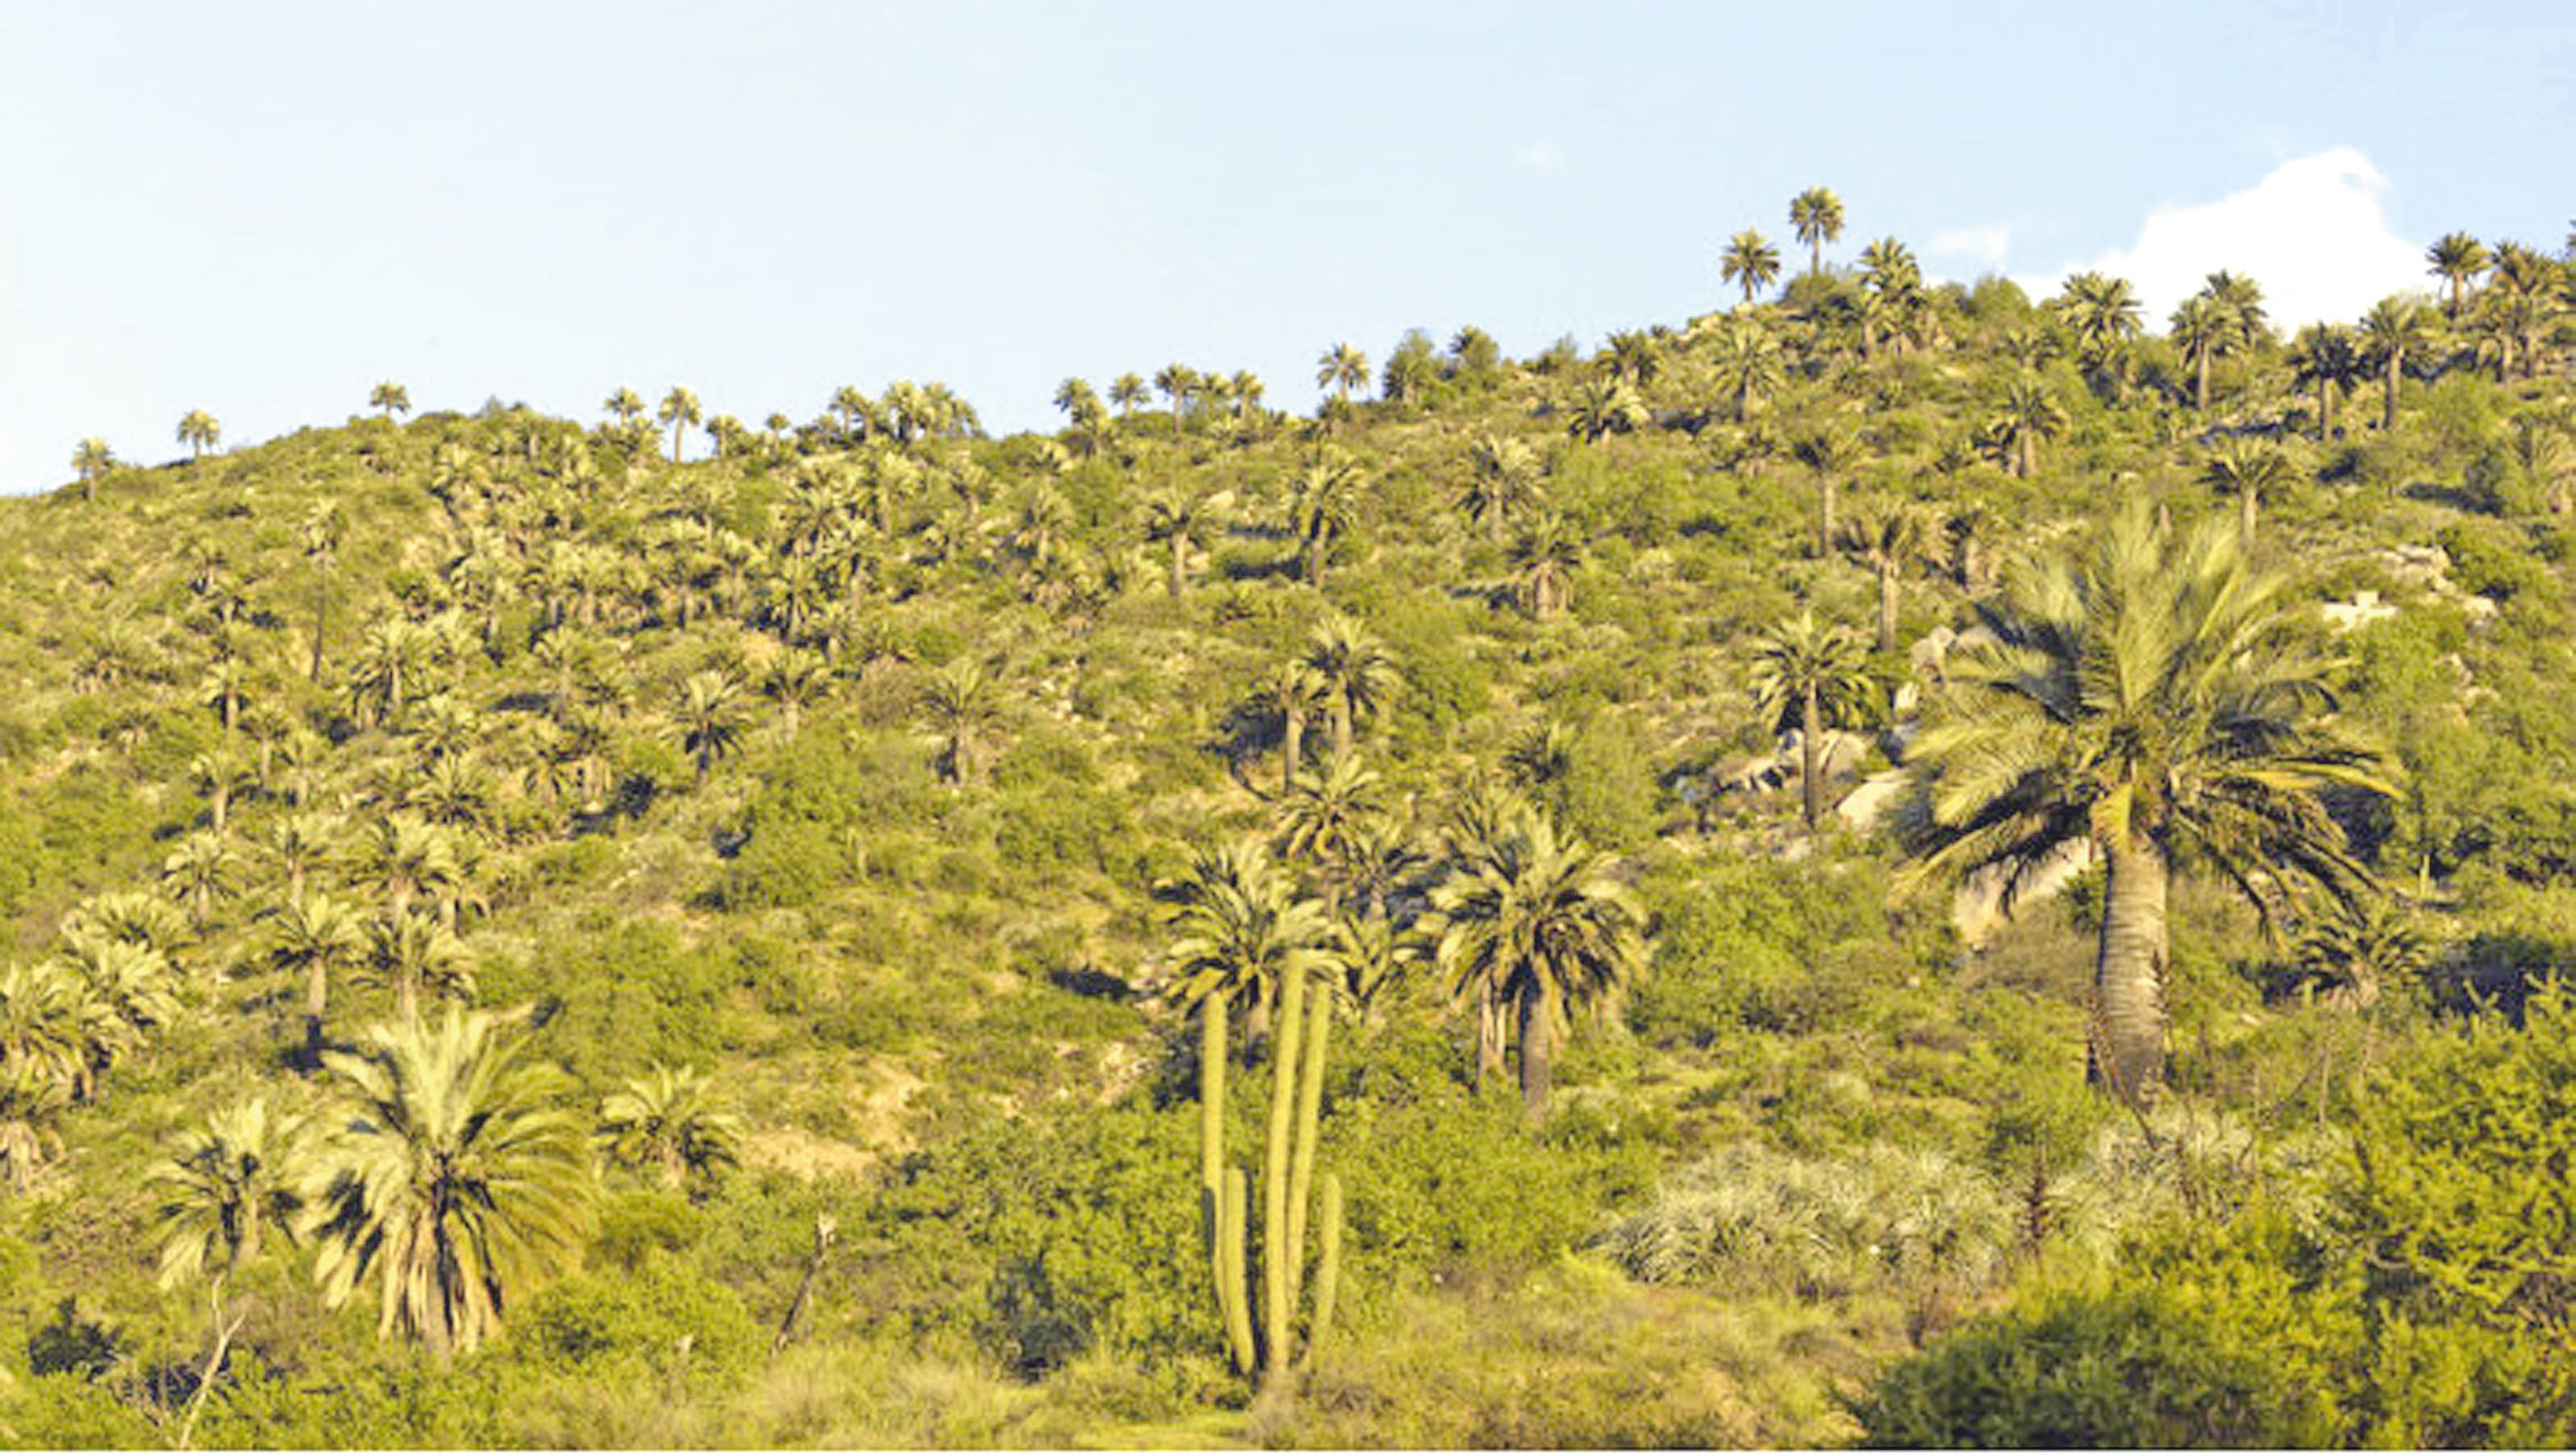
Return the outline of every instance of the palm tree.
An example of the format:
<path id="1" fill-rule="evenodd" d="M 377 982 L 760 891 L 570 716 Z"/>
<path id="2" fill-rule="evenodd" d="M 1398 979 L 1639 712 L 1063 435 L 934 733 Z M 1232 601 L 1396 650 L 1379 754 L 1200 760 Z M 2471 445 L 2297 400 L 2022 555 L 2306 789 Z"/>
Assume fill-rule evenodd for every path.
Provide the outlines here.
<path id="1" fill-rule="evenodd" d="M 2209 454 L 2202 467 L 2201 480 L 2223 494 L 2234 495 L 2240 506 L 2239 537 L 2249 549 L 2256 538 L 2260 498 L 2267 492 L 2276 492 L 2289 482 L 2294 472 L 2290 462 L 2279 450 L 2252 436 L 2232 436 Z"/>
<path id="2" fill-rule="evenodd" d="M 1468 451 L 1469 479 L 1457 496 L 1457 505 L 1470 519 L 1485 524 L 1495 546 L 1501 546 L 1507 522 L 1538 501 L 1541 468 L 1538 456 L 1524 441 L 1485 433 L 1473 440 Z"/>
<path id="3" fill-rule="evenodd" d="M 1733 395 L 1735 419 L 1740 423 L 1750 418 L 1755 404 L 1766 399 L 1781 386 L 1785 377 L 1782 349 L 1776 333 L 1753 316 L 1737 315 L 1723 319 L 1716 330 L 1712 362 L 1716 383 Z"/>
<path id="4" fill-rule="evenodd" d="M 1633 386 L 1616 376 L 1607 374 L 1584 381 L 1566 415 L 1569 433 L 1587 443 L 1597 443 L 1609 434 L 1633 431 L 1649 422 L 1651 414 Z"/>
<path id="5" fill-rule="evenodd" d="M 1757 290 L 1769 287 L 1779 277 L 1780 261 L 1777 251 L 1758 230 L 1747 228 L 1735 234 L 1725 250 L 1721 264 L 1722 281 L 1740 286 L 1743 303 L 1749 304 Z"/>
<path id="6" fill-rule="evenodd" d="M 1877 506 L 1864 505 L 1841 529 L 1840 545 L 1873 573 L 1877 584 L 1877 651 L 1890 654 L 1896 650 L 1902 572 L 1908 563 L 1923 557 L 1932 539 L 1932 522 L 1926 511 L 1910 503 L 1899 501 Z"/>
<path id="7" fill-rule="evenodd" d="M 1526 814 L 1479 859 L 1459 866 L 1432 894 L 1427 932 L 1436 936 L 1436 962 L 1461 999 L 1517 1007 L 1520 1081 L 1525 1114 L 1534 1125 L 1543 1119 L 1551 1087 L 1557 1039 L 1577 1009 L 1606 1006 L 1637 978 L 1645 965 L 1645 913 L 1625 887 L 1610 876 L 1611 857 L 1595 853 L 1577 837 L 1561 840 L 1544 815 Z"/>
<path id="8" fill-rule="evenodd" d="M 464 871 L 454 833 L 407 813 L 388 815 L 374 821 L 359 852 L 359 873 L 377 882 L 388 914 L 397 919 L 407 915 L 417 897 L 442 895 L 458 882 Z"/>
<path id="9" fill-rule="evenodd" d="M 2184 299 L 2171 315 L 2169 338 L 2195 369 L 2194 410 L 2205 416 L 2207 411 L 2209 375 L 2211 360 L 2223 347 L 2229 325 L 2224 310 L 2208 293 L 2200 293 Z"/>
<path id="10" fill-rule="evenodd" d="M 1201 1013 L 1203 1097 L 1209 1075 L 1223 1076 L 1226 1013 L 1237 1009 L 1247 1016 L 1245 1049 L 1265 1037 L 1287 979 L 1326 968 L 1332 924 L 1321 903 L 1297 895 L 1293 880 L 1256 836 L 1198 847 L 1185 873 L 1157 885 L 1156 897 L 1167 905 L 1168 922 L 1179 936 L 1167 951 L 1167 994 L 1175 1005 Z M 1222 1103 L 1220 1078 L 1204 1105 Z"/>
<path id="11" fill-rule="evenodd" d="M 0 1060 L 0 1188 L 23 1193 L 31 1188 L 44 1165 L 62 1152 L 62 1140 L 53 1127 L 64 1105 L 65 1087 L 24 1064 Z"/>
<path id="12" fill-rule="evenodd" d="M 1816 476 L 1818 495 L 1816 554 L 1820 559 L 1831 556 L 1837 532 L 1838 477 L 1849 472 L 1858 462 L 1864 450 L 1860 441 L 1846 429 L 1830 426 L 1801 437 L 1794 451 Z"/>
<path id="13" fill-rule="evenodd" d="M 675 463 L 681 461 L 685 430 L 703 422 L 703 409 L 697 396 L 689 388 L 675 385 L 665 397 L 658 410 L 657 418 L 672 429 L 671 459 Z"/>
<path id="14" fill-rule="evenodd" d="M 180 839 L 161 865 L 161 882 L 187 911 L 192 925 L 202 933 L 216 905 L 232 897 L 239 887 L 235 875 L 238 859 L 219 831 L 191 833 Z"/>
<path id="15" fill-rule="evenodd" d="M 306 896 L 298 891 L 275 911 L 269 960 L 280 969 L 304 976 L 307 1057 L 318 1068 L 333 976 L 357 965 L 367 945 L 366 929 L 357 912 L 324 895 Z"/>
<path id="16" fill-rule="evenodd" d="M 453 1008 L 435 1025 L 376 1026 L 354 1052 L 331 1052 L 326 1058 L 346 1104 L 306 1186 L 313 1213 L 307 1228 L 319 1247 L 315 1275 L 335 1308 L 371 1281 L 379 1288 L 380 1338 L 398 1331 L 420 1340 L 438 1360 L 472 1350 L 498 1330 L 509 1302 L 546 1273 L 576 1259 L 588 1229 L 594 1176 L 583 1126 L 566 1105 L 570 1088 L 564 1076 L 531 1057 L 496 1015 Z"/>
<path id="17" fill-rule="evenodd" d="M 2317 439 L 2326 440 L 2333 426 L 2333 407 L 2337 389 L 2349 388 L 2359 373 L 2358 353 L 2351 332 L 2341 326 L 2314 322 L 2301 329 L 2291 344 L 2290 361 L 2298 381 L 2314 387 L 2317 412 Z"/>
<path id="18" fill-rule="evenodd" d="M 1204 381 L 1196 370 L 1185 364 L 1172 363 L 1157 371 L 1152 380 L 1154 387 L 1167 397 L 1175 435 L 1180 432 L 1183 420 L 1202 387 Z"/>
<path id="19" fill-rule="evenodd" d="M 601 1130 L 611 1156 L 629 1165 L 654 1167 L 666 1186 L 676 1191 L 693 1179 L 709 1182 L 724 1169 L 738 1166 L 746 1132 L 742 1117 L 718 1095 L 710 1079 L 691 1068 L 655 1064 L 644 1076 L 630 1079 L 603 1101 L 600 1114 Z"/>
<path id="20" fill-rule="evenodd" d="M 1796 729 L 1800 737 L 1802 812 L 1807 832 L 1813 836 L 1822 820 L 1825 732 L 1856 725 L 1876 702 L 1876 686 L 1867 674 L 1861 640 L 1844 626 L 1820 624 L 1810 608 L 1794 620 L 1754 639 L 1750 679 L 1758 708 L 1779 735 Z"/>
<path id="21" fill-rule="evenodd" d="M 1353 619 L 1338 614 L 1316 624 L 1310 633 L 1304 663 L 1314 674 L 1331 719 L 1333 754 L 1346 757 L 1352 749 L 1356 721 L 1382 712 L 1402 685 L 1402 674 L 1384 644 Z"/>
<path id="22" fill-rule="evenodd" d="M 381 411 L 383 417 L 389 420 L 396 414 L 408 414 L 412 408 L 407 389 L 399 383 L 385 381 L 374 386 L 369 399 L 369 406 Z"/>
<path id="23" fill-rule="evenodd" d="M 1571 605 L 1574 575 L 1585 561 L 1582 539 L 1562 515 L 1550 514 L 1536 519 L 1512 545 L 1508 558 L 1524 606 L 1533 619 L 1544 622 Z"/>
<path id="24" fill-rule="evenodd" d="M 1903 885 L 1951 872 L 1999 871 L 2006 901 L 2069 842 L 2088 841 L 2106 867 L 2092 1018 L 2094 1076 L 2120 1100 L 2143 1107 L 2163 1080 L 2169 886 L 2178 857 L 2212 865 L 2267 912 L 2298 882 L 2346 898 L 2372 882 L 2320 801 L 2330 788 L 2383 796 L 2393 791 L 2381 761 L 2321 720 L 2332 704 L 2321 661 L 2300 652 L 2282 578 L 2257 575 L 2230 523 L 2214 517 L 2180 543 L 2135 500 L 2100 531 L 2087 550 L 2045 562 L 1976 610 L 1992 641 L 1954 651 L 1911 758 L 1919 792 L 1902 825 L 1914 860 Z"/>
<path id="25" fill-rule="evenodd" d="M 1382 813 L 1382 781 L 1362 764 L 1356 753 L 1337 756 L 1319 771 L 1304 773 L 1289 786 L 1279 806 L 1279 852 L 1314 863 L 1331 889 L 1327 908 L 1339 912 L 1341 892 L 1347 885 L 1349 861 L 1370 826 Z"/>
<path id="26" fill-rule="evenodd" d="M 123 1024 L 71 968 L 55 960 L 32 965 L 0 965 L 0 1068 L 67 1091 L 73 1098 L 86 1099 L 94 1088 L 94 1073 L 123 1049 L 127 1039 Z"/>
<path id="27" fill-rule="evenodd" d="M 1292 484 L 1291 525 L 1301 544 L 1304 574 L 1309 584 L 1322 588 L 1327 564 L 1334 545 L 1351 530 L 1357 519 L 1358 493 L 1362 482 L 1357 464 L 1338 454 L 1328 452 L 1312 458 L 1299 473 Z"/>
<path id="28" fill-rule="evenodd" d="M 763 671 L 759 683 L 762 694 L 781 705 L 785 737 L 792 740 L 799 732 L 803 710 L 822 700 L 831 690 L 833 675 L 829 663 L 814 651 L 791 647 L 779 653 Z"/>
<path id="29" fill-rule="evenodd" d="M 2427 249 L 2428 273 L 2443 279 L 2448 289 L 2446 313 L 2455 320 L 2460 313 L 2466 289 L 2490 266 L 2492 260 L 2486 248 L 2478 239 L 2464 232 L 2454 231 L 2439 238 Z"/>
<path id="30" fill-rule="evenodd" d="M 422 913 L 387 914 L 372 920 L 367 927 L 367 951 L 364 966 L 371 982 L 394 990 L 398 1018 L 407 1025 L 418 1023 L 421 992 L 461 998 L 472 994 L 475 978 L 471 958 L 462 940 L 436 916 Z"/>
<path id="31" fill-rule="evenodd" d="M 204 1127 L 185 1134 L 171 1160 L 155 1168 L 150 1181 L 160 1192 L 160 1286 L 165 1290 L 202 1277 L 210 1287 L 209 1355 L 187 1407 L 176 1443 L 182 1450 L 244 1315 L 225 1320 L 223 1292 L 227 1277 L 258 1257 L 270 1227 L 291 1238 L 302 1207 L 301 1117 L 271 1114 L 263 1098 L 254 1098 L 212 1115 Z"/>
<path id="32" fill-rule="evenodd" d="M 683 749 L 693 755 L 698 784 L 705 784 L 715 759 L 726 755 L 740 745 L 742 733 L 739 708 L 741 691 L 737 679 L 722 671 L 704 670 L 692 674 L 683 682 L 675 720 L 681 731 Z"/>
<path id="33" fill-rule="evenodd" d="M 1304 659 L 1294 659 L 1282 663 L 1260 684 L 1259 704 L 1279 713 L 1282 724 L 1282 793 L 1291 792 L 1299 777 L 1305 728 L 1310 715 L 1325 708 L 1326 698 L 1323 680 Z"/>
<path id="34" fill-rule="evenodd" d="M 1333 388 L 1346 406 L 1353 388 L 1365 386 L 1370 376 L 1370 366 L 1365 354 L 1348 342 L 1336 344 L 1319 358 L 1316 380 L 1318 388 Z"/>
<path id="35" fill-rule="evenodd" d="M 1113 381 L 1109 393 L 1109 400 L 1119 408 L 1122 419 L 1131 417 L 1134 409 L 1147 401 L 1150 396 L 1149 388 L 1142 377 L 1133 372 L 1126 372 Z"/>
<path id="36" fill-rule="evenodd" d="M 1821 274 L 1821 246 L 1840 237 L 1844 223 L 1843 203 L 1830 188 L 1812 187 L 1798 194 L 1791 203 L 1789 215 L 1794 235 L 1811 249 L 1810 275 Z"/>
<path id="37" fill-rule="evenodd" d="M 921 702 L 934 727 L 944 738 L 941 769 L 952 782 L 970 786 L 980 780 L 985 752 L 985 740 L 999 716 L 999 686 L 978 661 L 960 656 L 933 674 L 922 690 Z"/>
<path id="38" fill-rule="evenodd" d="M 631 387 L 620 387 L 604 400 L 602 409 L 616 418 L 621 426 L 632 426 L 646 411 L 646 405 L 642 398 Z"/>
<path id="39" fill-rule="evenodd" d="M 2361 321 L 2359 332 L 2363 355 L 2382 373 L 2385 388 L 2382 430 L 2393 429 L 2396 421 L 2399 383 L 2407 354 L 2425 346 L 2427 330 L 2424 307 L 2412 298 L 2392 296 L 2379 301 Z"/>
<path id="40" fill-rule="evenodd" d="M 2016 477 L 2026 478 L 2035 470 L 2038 445 L 2064 432 L 2071 424 L 2071 416 L 2040 376 L 2020 373 L 2006 381 L 1997 404 L 1987 422 L 1987 431 L 1997 447 L 2006 453 Z"/>
<path id="41" fill-rule="evenodd" d="M 192 409 L 181 420 L 176 431 L 177 442 L 192 448 L 192 459 L 201 459 L 205 451 L 219 444 L 221 436 L 220 424 L 211 414 L 201 409 Z"/>
<path id="42" fill-rule="evenodd" d="M 309 680 L 319 683 L 323 664 L 330 590 L 330 575 L 345 533 L 345 518 L 336 502 L 324 502 L 311 509 L 296 526 L 297 543 L 315 572 L 313 636 L 308 673 Z"/>
<path id="43" fill-rule="evenodd" d="M 2052 307 L 2074 341 L 2078 357 L 2097 382 L 2107 380 L 2113 387 L 2115 401 L 2125 404 L 2129 380 L 2129 343 L 2139 335 L 2141 306 L 2129 280 L 2086 271 L 2068 277 Z"/>
<path id="44" fill-rule="evenodd" d="M 1222 491 L 1196 500 L 1176 488 L 1160 492 L 1147 502 L 1143 532 L 1147 542 L 1164 546 L 1169 550 L 1168 589 L 1174 600 L 1182 599 L 1186 589 L 1189 551 L 1196 541 L 1222 520 L 1234 501 L 1231 492 Z"/>
<path id="45" fill-rule="evenodd" d="M 81 488 L 81 497 L 85 502 L 94 499 L 96 482 L 116 467 L 117 462 L 108 444 L 101 438 L 89 437 L 80 441 L 71 462 Z"/>

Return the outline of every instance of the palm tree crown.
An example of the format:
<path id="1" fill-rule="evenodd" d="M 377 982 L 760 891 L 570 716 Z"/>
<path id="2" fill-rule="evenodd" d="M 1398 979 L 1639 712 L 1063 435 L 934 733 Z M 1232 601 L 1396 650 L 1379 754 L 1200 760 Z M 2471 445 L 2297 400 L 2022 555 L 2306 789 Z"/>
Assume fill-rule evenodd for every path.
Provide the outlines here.
<path id="1" fill-rule="evenodd" d="M 1811 274 L 1821 273 L 1821 246 L 1838 239 L 1844 227 L 1843 203 L 1831 188 L 1813 187 L 1802 192 L 1793 199 L 1789 214 L 1793 230 L 1798 239 L 1811 247 Z"/>
<path id="2" fill-rule="evenodd" d="M 1750 303 L 1756 291 L 1771 285 L 1779 276 L 1780 262 L 1777 251 L 1758 230 L 1748 228 L 1735 234 L 1725 250 L 1721 264 L 1722 280 L 1740 287 L 1744 303 Z"/>

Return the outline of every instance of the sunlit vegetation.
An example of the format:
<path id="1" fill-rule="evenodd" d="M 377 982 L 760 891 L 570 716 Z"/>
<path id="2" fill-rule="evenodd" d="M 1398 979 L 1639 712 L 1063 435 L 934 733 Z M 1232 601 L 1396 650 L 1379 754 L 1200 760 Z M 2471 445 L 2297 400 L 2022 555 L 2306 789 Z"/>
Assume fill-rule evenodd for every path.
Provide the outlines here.
<path id="1" fill-rule="evenodd" d="M 617 386 L 594 421 L 423 408 L 388 380 L 342 423 L 246 444 L 192 410 L 167 466 L 125 460 L 70 421 L 64 487 L 0 513 L 0 1208 L 0 1438 L 32 1445 L 2561 1444 L 2576 1427 L 2566 1146 L 2576 1113 L 2576 632 L 2576 310 L 2563 257 L 2457 233 L 2429 249 L 2425 292 L 2283 336 L 2255 279 L 2225 272 L 2159 319 L 2124 278 L 1946 284 L 1822 186 L 1710 248 L 1709 293 L 1667 320 L 1517 356 L 1477 326 L 1321 348 L 1308 418 L 1247 370 L 1176 360 L 1057 389 L 1060 429 L 1000 438 L 939 382 L 739 405 Z"/>

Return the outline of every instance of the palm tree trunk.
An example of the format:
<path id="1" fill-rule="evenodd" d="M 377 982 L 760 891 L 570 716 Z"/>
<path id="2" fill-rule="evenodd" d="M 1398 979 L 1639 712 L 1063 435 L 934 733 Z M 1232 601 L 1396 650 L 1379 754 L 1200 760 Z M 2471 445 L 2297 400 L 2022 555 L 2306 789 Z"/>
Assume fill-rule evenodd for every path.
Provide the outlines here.
<path id="1" fill-rule="evenodd" d="M 1830 472 L 1819 474 L 1819 508 L 1817 553 L 1820 559 L 1830 557 L 1832 553 L 1837 511 L 1837 485 Z"/>
<path id="2" fill-rule="evenodd" d="M 1877 570 L 1878 586 L 1877 648 L 1882 654 L 1895 652 L 1897 644 L 1900 582 L 1897 558 L 1890 556 L 1879 561 Z"/>
<path id="3" fill-rule="evenodd" d="M 328 589 L 328 572 L 317 572 L 315 596 L 315 623 L 308 676 L 310 681 L 318 683 L 322 672 L 324 661 L 324 642 L 327 623 Z"/>
<path id="4" fill-rule="evenodd" d="M 1476 1062 L 1470 1090 L 1479 1091 L 1490 1077 L 1499 1074 L 1502 1057 L 1502 1026 L 1500 1002 L 1489 980 L 1479 985 Z"/>
<path id="5" fill-rule="evenodd" d="M 1542 991 L 1534 981 L 1524 987 L 1520 1001 L 1519 1054 L 1520 1083 L 1525 1117 L 1533 1127 L 1543 1122 L 1552 1083 L 1553 1030 Z"/>
<path id="6" fill-rule="evenodd" d="M 2321 375 L 2316 382 L 2316 390 L 2318 417 L 2317 438 L 2321 443 L 2328 438 L 2331 428 L 2331 382 Z"/>
<path id="7" fill-rule="evenodd" d="M 1821 778 L 1822 748 L 1818 694 L 1811 684 L 1803 693 L 1801 731 L 1801 780 L 1803 813 L 1806 830 L 1811 837 L 1815 834 L 1821 817 L 1823 789 Z"/>
<path id="8" fill-rule="evenodd" d="M 2142 1108 L 2152 1103 L 2162 1084 L 2166 1029 L 2163 993 L 2168 963 L 2168 906 L 2171 867 L 2163 849 L 2151 841 L 2123 842 L 2115 840 L 2101 844 L 2106 866 L 2103 921 L 2099 936 L 2091 1055 L 2093 1079 L 2125 1104 Z"/>
<path id="9" fill-rule="evenodd" d="M 1181 599 L 1185 592 L 1185 554 L 1188 540 L 1184 533 L 1173 536 L 1169 586 L 1170 594 L 1175 601 Z"/>
<path id="10" fill-rule="evenodd" d="M 2402 369 L 2402 354 L 2393 352 L 2386 366 L 2383 420 L 2382 430 L 2393 430 L 2397 414 L 2399 377 Z"/>
<path id="11" fill-rule="evenodd" d="M 1304 713 L 1293 709 L 1286 713 L 1283 735 L 1283 792 L 1293 790 L 1301 765 L 1302 743 L 1306 725 Z"/>
<path id="12" fill-rule="evenodd" d="M 2035 434 L 2025 427 L 2017 432 L 2015 440 L 2015 473 L 2017 478 L 2027 479 L 2035 470 Z"/>
<path id="13" fill-rule="evenodd" d="M 2206 417 L 2208 406 L 2209 373 L 2211 356 L 2209 348 L 2199 349 L 2196 367 L 2195 404 L 2196 413 Z"/>
<path id="14" fill-rule="evenodd" d="M 1331 722 L 1334 753 L 1337 759 L 1347 757 L 1352 747 L 1354 729 L 1352 707 L 1347 695 L 1342 695 L 1333 705 Z"/>
<path id="15" fill-rule="evenodd" d="M 2259 492 L 2250 485 L 2240 487 L 2240 535 L 2244 544 L 2250 548 L 2256 539 Z"/>

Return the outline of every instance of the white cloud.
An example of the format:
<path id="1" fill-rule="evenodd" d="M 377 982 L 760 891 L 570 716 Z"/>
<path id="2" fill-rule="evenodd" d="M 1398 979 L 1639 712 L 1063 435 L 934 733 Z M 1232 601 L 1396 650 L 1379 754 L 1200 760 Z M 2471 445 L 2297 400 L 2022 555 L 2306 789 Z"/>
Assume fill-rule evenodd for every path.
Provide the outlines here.
<path id="1" fill-rule="evenodd" d="M 2159 328 L 2175 304 L 2201 287 L 2207 274 L 2224 268 L 2255 279 L 2262 287 L 2275 326 L 2293 327 L 2317 320 L 2349 321 L 2386 295 L 2427 287 L 2422 246 L 2390 231 L 2380 203 L 2391 184 L 2359 149 L 2342 145 L 2281 164 L 2253 186 L 2209 203 L 2155 209 L 2133 245 L 2049 273 L 2015 278 L 2035 299 L 2053 295 L 2067 274 L 2089 269 L 2126 277 L 2136 285 L 2151 326 Z"/>
<path id="2" fill-rule="evenodd" d="M 1967 259 L 1987 269 L 2000 268 L 2009 252 L 2012 230 L 2008 225 L 1950 228 L 1934 234 L 1927 244 L 1926 251 L 1929 256 Z"/>
<path id="3" fill-rule="evenodd" d="M 1537 173 L 1550 173 L 1562 170 L 1566 159 L 1562 149 L 1553 142 L 1542 140 L 1532 142 L 1520 148 L 1513 156 L 1514 164 L 1522 170 Z"/>

